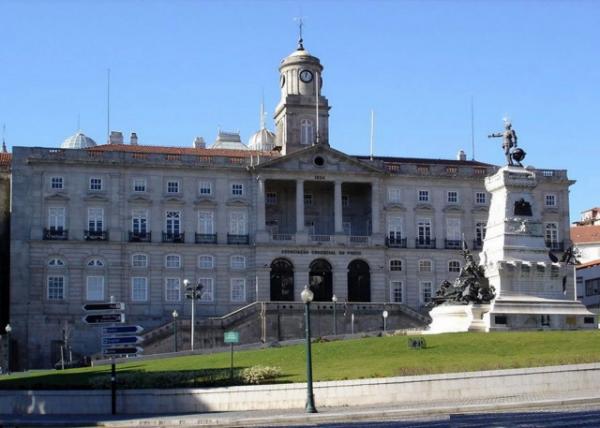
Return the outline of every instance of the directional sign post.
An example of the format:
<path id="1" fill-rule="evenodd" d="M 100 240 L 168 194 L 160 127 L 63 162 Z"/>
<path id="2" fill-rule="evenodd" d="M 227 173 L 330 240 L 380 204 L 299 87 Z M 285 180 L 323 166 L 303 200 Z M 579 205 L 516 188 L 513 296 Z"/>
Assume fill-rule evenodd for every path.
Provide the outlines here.
<path id="1" fill-rule="evenodd" d="M 102 347 L 114 347 L 126 345 L 135 345 L 140 343 L 144 340 L 139 336 L 116 336 L 112 337 L 102 337 Z"/>
<path id="2" fill-rule="evenodd" d="M 123 302 L 110 302 L 108 303 L 89 303 L 82 306 L 85 311 L 122 311 L 126 308 Z"/>
<path id="3" fill-rule="evenodd" d="M 121 323 L 125 322 L 125 315 L 118 313 L 109 313 L 105 314 L 90 314 L 83 317 L 83 321 L 88 324 L 108 324 Z"/>
<path id="4" fill-rule="evenodd" d="M 143 350 L 143 348 L 136 346 L 123 346 L 121 347 L 107 348 L 102 351 L 104 355 L 113 357 L 121 355 L 129 355 L 141 353 Z"/>
<path id="5" fill-rule="evenodd" d="M 102 335 L 119 335 L 121 334 L 128 335 L 141 333 L 144 330 L 142 326 L 136 325 L 121 325 L 117 326 L 112 326 L 102 327 Z"/>
<path id="6" fill-rule="evenodd" d="M 230 345 L 230 379 L 233 380 L 233 345 L 239 343 L 239 332 L 237 331 L 227 331 L 229 332 L 224 332 L 224 342 L 225 344 L 229 343 Z"/>

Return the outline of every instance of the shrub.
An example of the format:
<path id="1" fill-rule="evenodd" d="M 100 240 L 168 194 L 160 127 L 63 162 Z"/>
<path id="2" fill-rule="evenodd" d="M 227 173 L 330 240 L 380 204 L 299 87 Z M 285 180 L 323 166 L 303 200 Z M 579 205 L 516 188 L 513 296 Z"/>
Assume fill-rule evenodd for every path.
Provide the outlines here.
<path id="1" fill-rule="evenodd" d="M 282 370 L 278 367 L 262 366 L 258 365 L 245 369 L 241 371 L 241 379 L 243 383 L 248 384 L 258 384 L 262 383 L 267 380 L 271 380 L 281 376 Z"/>

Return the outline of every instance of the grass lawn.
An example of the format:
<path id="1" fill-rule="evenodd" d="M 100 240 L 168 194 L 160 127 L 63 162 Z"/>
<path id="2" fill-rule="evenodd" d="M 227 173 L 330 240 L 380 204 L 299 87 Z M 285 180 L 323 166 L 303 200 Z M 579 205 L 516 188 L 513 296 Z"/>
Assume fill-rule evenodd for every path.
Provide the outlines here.
<path id="1" fill-rule="evenodd" d="M 315 381 L 353 379 L 379 377 L 541 366 L 593 362 L 600 362 L 600 331 L 544 332 L 511 332 L 480 334 L 447 334 L 426 336 L 427 348 L 418 350 L 408 349 L 406 336 L 375 337 L 362 339 L 317 343 L 313 343 L 313 368 Z M 0 389 L 32 388 L 36 389 L 91 388 L 90 378 L 100 375 L 109 376 L 110 366 L 57 371 L 53 370 L 18 373 L 8 376 L 0 376 Z M 305 382 L 305 347 L 299 345 L 279 348 L 235 352 L 234 363 L 236 368 L 245 368 L 257 365 L 276 366 L 282 369 L 282 374 L 274 382 Z M 201 370 L 226 373 L 229 366 L 229 353 L 198 356 L 190 356 L 142 362 L 134 362 L 116 365 L 119 373 L 137 373 L 148 378 L 151 371 L 158 376 L 173 376 L 173 372 L 188 372 Z M 203 385 L 201 380 L 194 385 Z"/>

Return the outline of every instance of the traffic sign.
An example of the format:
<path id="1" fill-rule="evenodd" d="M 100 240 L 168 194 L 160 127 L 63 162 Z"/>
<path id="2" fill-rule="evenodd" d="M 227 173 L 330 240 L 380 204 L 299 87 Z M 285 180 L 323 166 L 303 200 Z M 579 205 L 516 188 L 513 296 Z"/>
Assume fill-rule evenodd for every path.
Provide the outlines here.
<path id="1" fill-rule="evenodd" d="M 121 347 L 107 348 L 102 350 L 103 354 L 109 356 L 124 355 L 128 355 L 137 354 L 143 352 L 143 348 L 142 348 L 138 346 L 130 346 L 128 347 Z"/>
<path id="2" fill-rule="evenodd" d="M 115 302 L 111 303 L 90 303 L 82 305 L 85 311 L 96 311 L 119 310 L 124 310 L 125 306 L 123 302 Z"/>
<path id="3" fill-rule="evenodd" d="M 224 333 L 224 343 L 228 343 L 232 344 L 235 343 L 239 343 L 239 332 L 235 331 L 229 331 Z"/>
<path id="4" fill-rule="evenodd" d="M 135 334 L 140 333 L 144 330 L 142 326 L 136 325 L 121 325 L 119 326 L 112 326 L 102 327 L 102 334 L 105 335 L 131 334 Z"/>
<path id="5" fill-rule="evenodd" d="M 114 313 L 112 314 L 90 314 L 83 317 L 83 321 L 89 324 L 100 324 L 117 323 L 121 323 L 125 322 L 125 314 Z"/>
<path id="6" fill-rule="evenodd" d="M 139 336 L 115 336 L 111 337 L 102 337 L 102 346 L 121 345 L 135 345 L 141 343 L 143 340 L 143 338 Z"/>

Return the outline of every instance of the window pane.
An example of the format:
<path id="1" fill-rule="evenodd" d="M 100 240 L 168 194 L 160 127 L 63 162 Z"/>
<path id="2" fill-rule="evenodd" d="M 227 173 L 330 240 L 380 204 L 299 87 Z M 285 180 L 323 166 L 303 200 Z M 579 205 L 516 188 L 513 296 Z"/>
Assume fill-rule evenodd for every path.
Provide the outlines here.
<path id="1" fill-rule="evenodd" d="M 132 301 L 147 301 L 147 277 L 133 277 L 131 282 L 132 286 Z"/>
<path id="2" fill-rule="evenodd" d="M 104 300 L 104 277 L 100 276 L 87 276 L 87 285 L 86 300 L 97 300 L 99 301 Z"/>

